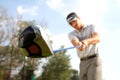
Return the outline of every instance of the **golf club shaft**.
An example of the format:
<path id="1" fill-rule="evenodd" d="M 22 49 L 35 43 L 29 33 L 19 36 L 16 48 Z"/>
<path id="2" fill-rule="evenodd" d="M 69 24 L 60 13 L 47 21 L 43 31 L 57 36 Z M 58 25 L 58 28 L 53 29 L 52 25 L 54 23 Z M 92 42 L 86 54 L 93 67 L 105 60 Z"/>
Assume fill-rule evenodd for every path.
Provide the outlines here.
<path id="1" fill-rule="evenodd" d="M 53 50 L 54 53 L 67 50 L 69 49 L 80 48 L 82 46 L 71 46 L 73 47 L 64 48 L 56 50 Z"/>

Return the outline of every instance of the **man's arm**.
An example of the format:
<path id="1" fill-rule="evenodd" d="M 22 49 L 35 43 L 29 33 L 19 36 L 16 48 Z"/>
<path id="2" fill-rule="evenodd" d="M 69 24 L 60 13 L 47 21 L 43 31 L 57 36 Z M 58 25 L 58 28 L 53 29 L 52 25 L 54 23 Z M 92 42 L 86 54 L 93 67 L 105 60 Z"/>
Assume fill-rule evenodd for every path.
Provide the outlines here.
<path id="1" fill-rule="evenodd" d="M 73 38 L 72 41 L 71 41 L 74 46 L 81 46 L 82 45 L 82 41 L 81 43 L 78 38 Z"/>
<path id="2" fill-rule="evenodd" d="M 99 42 L 100 42 L 100 37 L 98 33 L 96 32 L 92 34 L 92 37 L 84 40 L 82 42 L 87 45 L 87 46 L 91 44 L 95 44 Z"/>
<path id="3" fill-rule="evenodd" d="M 78 49 L 78 50 L 82 51 L 82 48 L 81 50 L 82 45 L 82 41 L 81 43 L 78 38 L 73 38 L 72 41 L 71 41 L 74 46 L 81 46 L 81 47 L 76 49 Z"/>
<path id="4" fill-rule="evenodd" d="M 95 44 L 99 42 L 100 40 L 99 34 L 95 32 L 96 33 L 93 33 L 91 38 L 84 39 L 83 41 L 79 41 L 79 39 L 77 38 L 73 38 L 72 40 L 72 44 L 75 46 L 81 46 L 81 47 L 77 49 L 81 51 L 83 50 L 88 46 L 91 44 Z"/>
<path id="5" fill-rule="evenodd" d="M 78 49 L 82 51 L 83 50 L 89 46 L 91 44 L 95 44 L 99 42 L 100 42 L 100 38 L 98 33 L 94 32 L 96 33 L 93 33 L 91 38 L 88 38 L 82 41 L 82 45 L 81 49 Z"/>

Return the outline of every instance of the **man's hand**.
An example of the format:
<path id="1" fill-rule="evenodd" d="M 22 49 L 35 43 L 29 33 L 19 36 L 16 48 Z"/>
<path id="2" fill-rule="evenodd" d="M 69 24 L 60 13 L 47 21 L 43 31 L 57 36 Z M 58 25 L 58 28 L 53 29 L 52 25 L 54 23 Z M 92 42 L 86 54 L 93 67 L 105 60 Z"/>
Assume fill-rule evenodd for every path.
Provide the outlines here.
<path id="1" fill-rule="evenodd" d="M 81 51 L 85 50 L 88 45 L 88 43 L 86 39 L 82 41 L 78 41 L 80 40 L 77 38 L 73 38 L 72 40 L 72 44 L 75 46 L 80 46 L 80 48 L 76 48 Z"/>
<path id="2" fill-rule="evenodd" d="M 81 51 L 85 50 L 88 46 L 92 44 L 96 44 L 100 41 L 99 36 L 99 34 L 97 33 L 93 33 L 91 38 L 85 39 L 82 41 L 81 40 L 82 44 L 81 48 L 78 49 Z"/>
<path id="3" fill-rule="evenodd" d="M 82 44 L 80 48 L 77 49 L 81 51 L 82 51 L 86 49 L 88 45 L 87 40 L 84 40 L 81 42 Z"/>

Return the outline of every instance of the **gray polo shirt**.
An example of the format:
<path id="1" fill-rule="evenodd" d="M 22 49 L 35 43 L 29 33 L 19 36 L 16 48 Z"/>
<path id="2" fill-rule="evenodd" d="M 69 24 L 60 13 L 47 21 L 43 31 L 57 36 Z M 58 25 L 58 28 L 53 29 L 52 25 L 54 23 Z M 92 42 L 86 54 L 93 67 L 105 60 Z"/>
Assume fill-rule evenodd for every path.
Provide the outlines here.
<path id="1" fill-rule="evenodd" d="M 75 30 L 69 33 L 68 36 L 71 42 L 73 38 L 77 38 L 81 41 L 88 38 L 91 38 L 93 33 L 98 31 L 96 30 L 94 25 L 90 24 L 91 25 L 85 25 L 81 31 L 79 31 Z M 98 53 L 98 48 L 97 44 L 91 44 L 93 45 L 89 45 L 85 50 L 81 51 L 77 49 L 78 56 L 81 58 L 83 58 L 94 54 Z"/>

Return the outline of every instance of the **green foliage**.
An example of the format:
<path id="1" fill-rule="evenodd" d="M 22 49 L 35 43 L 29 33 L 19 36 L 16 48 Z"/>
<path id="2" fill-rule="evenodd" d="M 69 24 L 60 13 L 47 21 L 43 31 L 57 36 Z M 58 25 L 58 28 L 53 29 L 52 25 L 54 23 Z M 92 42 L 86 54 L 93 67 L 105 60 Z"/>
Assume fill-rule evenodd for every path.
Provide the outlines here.
<path id="1" fill-rule="evenodd" d="M 70 80 L 79 80 L 78 71 L 73 69 L 72 71 Z"/>
<path id="2" fill-rule="evenodd" d="M 3 70 L 0 69 L 0 80 L 2 80 L 3 76 Z"/>
<path id="3" fill-rule="evenodd" d="M 18 76 L 20 80 L 34 80 L 34 72 L 33 74 L 34 69 L 33 69 L 28 66 L 26 66 L 22 68 L 18 74 L 17 76 L 16 74 L 16 79 L 18 79 Z"/>
<path id="4" fill-rule="evenodd" d="M 37 78 L 36 80 L 64 80 L 62 79 L 66 80 L 70 80 L 69 79 L 71 75 L 71 71 L 70 60 L 69 56 L 68 56 L 64 54 L 56 54 L 50 58 L 48 63 L 43 67 L 43 71 L 42 75 Z"/>

